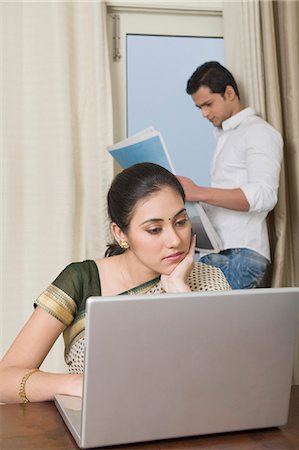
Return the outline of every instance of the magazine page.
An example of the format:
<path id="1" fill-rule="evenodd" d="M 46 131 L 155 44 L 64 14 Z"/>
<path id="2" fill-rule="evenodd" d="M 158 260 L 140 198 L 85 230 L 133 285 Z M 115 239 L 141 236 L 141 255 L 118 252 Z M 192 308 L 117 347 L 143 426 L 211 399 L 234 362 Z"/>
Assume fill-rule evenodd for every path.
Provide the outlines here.
<path id="1" fill-rule="evenodd" d="M 128 145 L 136 143 L 155 135 L 160 134 L 151 126 L 133 135 L 128 137 L 121 141 L 112 145 L 111 145 L 107 148 L 110 152 L 116 149 L 117 149 L 128 146 Z"/>
<path id="2" fill-rule="evenodd" d="M 196 234 L 196 250 L 201 253 L 202 252 L 206 254 L 214 252 L 219 252 L 221 249 L 221 243 L 220 239 L 218 235 L 214 229 L 203 208 L 201 204 L 197 202 L 186 202 L 186 207 L 191 223 L 193 232 Z"/>
<path id="3" fill-rule="evenodd" d="M 152 162 L 160 165 L 166 168 L 170 171 L 174 173 L 174 169 L 164 142 L 160 133 L 156 131 L 152 126 L 118 143 L 107 148 L 110 153 L 122 168 L 126 168 L 134 164 L 142 162 Z"/>
<path id="4" fill-rule="evenodd" d="M 134 164 L 142 162 L 152 162 L 161 165 L 170 171 L 175 174 L 175 170 L 172 163 L 166 146 L 162 137 L 161 133 L 154 129 L 154 127 L 149 127 L 113 145 L 107 147 L 107 149 L 120 166 L 124 169 Z M 204 254 L 221 251 L 221 241 L 204 210 L 200 203 L 186 202 L 186 207 L 191 223 L 193 231 L 196 235 L 196 251 Z"/>

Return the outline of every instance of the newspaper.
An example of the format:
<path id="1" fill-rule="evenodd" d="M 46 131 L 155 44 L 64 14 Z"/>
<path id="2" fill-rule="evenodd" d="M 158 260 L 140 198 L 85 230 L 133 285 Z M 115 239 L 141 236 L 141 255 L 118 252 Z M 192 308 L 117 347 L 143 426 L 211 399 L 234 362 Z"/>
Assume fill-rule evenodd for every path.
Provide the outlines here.
<path id="1" fill-rule="evenodd" d="M 149 127 L 111 146 L 107 147 L 107 149 L 120 166 L 124 169 L 134 164 L 142 162 L 152 162 L 163 166 L 174 174 L 176 174 L 168 151 L 162 136 L 154 127 Z M 186 208 L 192 225 L 192 229 L 196 236 L 196 251 L 200 253 L 218 253 L 221 249 L 221 241 L 204 210 L 203 206 L 198 202 L 186 202 Z"/>

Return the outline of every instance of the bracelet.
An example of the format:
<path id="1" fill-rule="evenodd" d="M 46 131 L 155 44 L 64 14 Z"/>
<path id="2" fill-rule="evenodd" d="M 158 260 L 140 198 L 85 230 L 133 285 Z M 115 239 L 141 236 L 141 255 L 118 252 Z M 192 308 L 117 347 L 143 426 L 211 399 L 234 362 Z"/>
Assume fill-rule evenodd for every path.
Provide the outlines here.
<path id="1" fill-rule="evenodd" d="M 28 379 L 31 375 L 40 370 L 37 368 L 33 368 L 24 375 L 20 383 L 19 390 L 19 396 L 21 399 L 23 404 L 24 403 L 28 403 L 29 401 L 27 397 L 26 398 L 25 387 L 26 383 Z"/>

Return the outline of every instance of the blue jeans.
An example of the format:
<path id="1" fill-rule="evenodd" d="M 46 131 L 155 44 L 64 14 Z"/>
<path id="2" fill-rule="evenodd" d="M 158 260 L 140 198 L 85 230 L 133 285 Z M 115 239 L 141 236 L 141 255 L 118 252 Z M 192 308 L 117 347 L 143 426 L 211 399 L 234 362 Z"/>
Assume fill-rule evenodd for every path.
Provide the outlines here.
<path id="1" fill-rule="evenodd" d="M 262 279 L 270 262 L 264 257 L 255 251 L 245 248 L 235 248 L 233 249 L 226 250 L 216 254 L 212 253 L 200 258 L 200 262 L 220 268 L 225 276 L 232 289 L 247 289 L 257 287 L 262 280 Z"/>

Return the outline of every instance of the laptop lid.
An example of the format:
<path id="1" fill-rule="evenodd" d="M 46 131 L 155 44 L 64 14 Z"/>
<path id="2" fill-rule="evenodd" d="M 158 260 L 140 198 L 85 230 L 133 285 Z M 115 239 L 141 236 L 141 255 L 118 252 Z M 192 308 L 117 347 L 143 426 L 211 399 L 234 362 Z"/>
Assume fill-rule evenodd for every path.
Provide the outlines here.
<path id="1" fill-rule="evenodd" d="M 84 448 L 119 444 L 282 425 L 287 421 L 296 335 L 299 288 L 283 288 L 279 289 L 260 289 L 235 291 L 199 292 L 183 294 L 167 294 L 147 296 L 93 297 L 87 300 L 85 369 L 80 439 L 77 444 Z"/>

